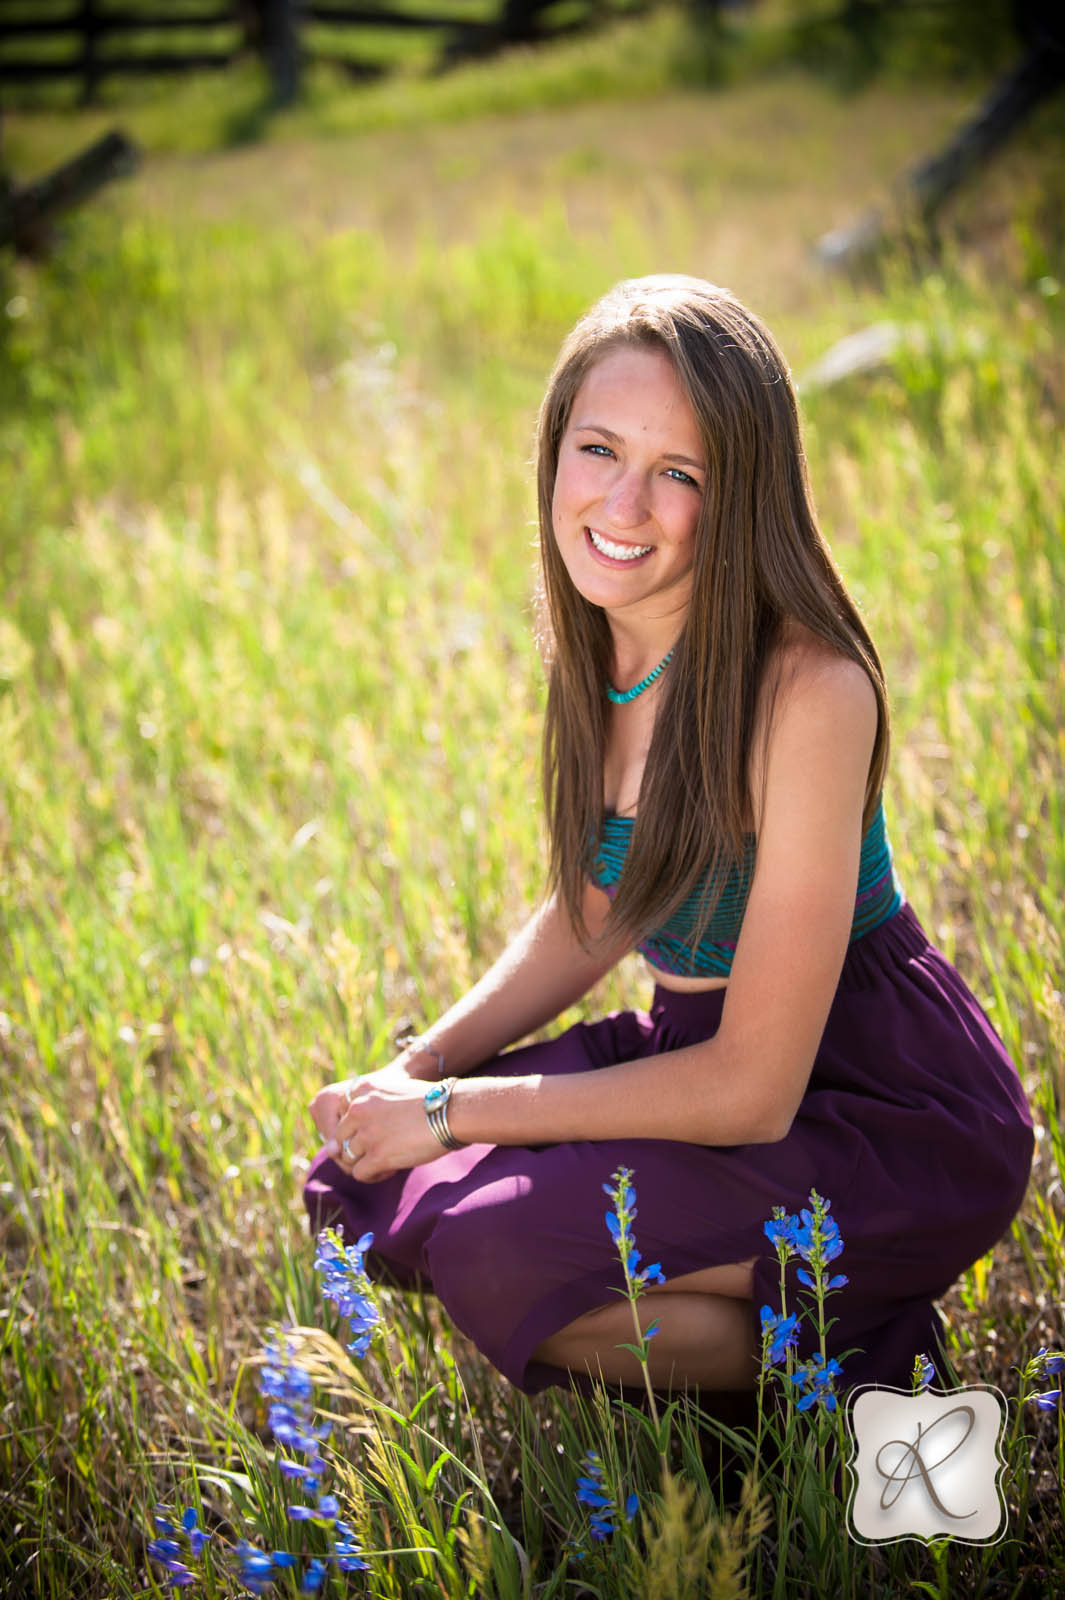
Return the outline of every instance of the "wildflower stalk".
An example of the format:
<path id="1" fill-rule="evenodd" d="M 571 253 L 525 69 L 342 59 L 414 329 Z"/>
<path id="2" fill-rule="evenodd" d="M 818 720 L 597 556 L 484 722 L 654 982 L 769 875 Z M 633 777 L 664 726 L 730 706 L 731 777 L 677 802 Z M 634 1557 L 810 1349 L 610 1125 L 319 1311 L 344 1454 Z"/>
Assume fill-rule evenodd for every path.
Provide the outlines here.
<path id="1" fill-rule="evenodd" d="M 802 1458 L 802 1472 L 808 1471 L 806 1447 L 801 1453 L 794 1448 L 798 1413 L 816 1408 L 816 1466 L 821 1492 L 818 1496 L 818 1548 L 827 1551 L 829 1499 L 827 1443 L 832 1428 L 819 1413 L 835 1413 L 835 1432 L 842 1462 L 845 1446 L 834 1386 L 841 1369 L 838 1362 L 827 1356 L 827 1333 L 831 1323 L 825 1316 L 825 1297 L 847 1283 L 845 1275 L 829 1276 L 829 1265 L 844 1249 L 838 1227 L 829 1213 L 831 1204 L 813 1190 L 809 1196 L 810 1208 L 793 1217 L 777 1206 L 763 1228 L 777 1253 L 780 1270 L 781 1313 L 777 1317 L 768 1306 L 762 1308 L 763 1348 L 759 1385 L 759 1429 L 756 1447 L 756 1462 L 760 1454 L 766 1377 L 771 1367 L 785 1365 L 786 1416 L 782 1454 L 782 1482 L 779 1500 L 779 1540 L 786 1543 L 786 1508 L 801 1496 L 792 1492 L 792 1461 L 798 1453 Z M 794 1255 L 801 1257 L 804 1264 L 798 1268 L 798 1282 L 811 1291 L 818 1350 L 812 1359 L 796 1364 L 794 1353 L 801 1317 L 809 1312 L 791 1314 L 787 1312 L 787 1265 Z M 779 1570 L 774 1593 L 780 1592 Z"/>
<path id="2" fill-rule="evenodd" d="M 317 1408 L 312 1377 L 304 1362 L 299 1336 L 284 1330 L 272 1334 L 261 1353 L 257 1382 L 275 1447 L 274 1467 L 284 1487 L 288 1523 L 320 1529 L 329 1540 L 328 1555 L 303 1557 L 286 1549 L 261 1550 L 247 1538 L 239 1538 L 231 1553 L 236 1563 L 235 1578 L 246 1591 L 262 1595 L 286 1574 L 299 1574 L 300 1594 L 319 1593 L 331 1568 L 342 1573 L 368 1570 L 352 1528 L 342 1518 L 339 1497 L 324 1486 L 331 1467 L 324 1453 L 331 1432 L 330 1423 L 316 1420 Z M 347 1348 L 353 1356 L 362 1356 L 381 1331 L 381 1317 L 363 1260 L 373 1241 L 369 1233 L 350 1247 L 331 1229 L 319 1235 L 316 1267 L 322 1278 L 322 1293 L 348 1320 L 354 1338 Z M 186 1508 L 178 1528 L 165 1507 L 159 1507 L 153 1521 L 158 1536 L 148 1544 L 148 1555 L 163 1567 L 170 1587 L 190 1587 L 199 1574 L 187 1561 L 198 1560 L 210 1535 L 199 1527 L 197 1508 Z"/>
<path id="3" fill-rule="evenodd" d="M 764 1411 L 767 1359 L 768 1334 L 763 1329 L 762 1352 L 759 1369 L 757 1395 L 757 1414 L 755 1448 L 752 1470 L 752 1478 L 757 1484 L 760 1468 L 761 1450 L 764 1431 Z"/>
<path id="4" fill-rule="evenodd" d="M 635 1341 L 640 1347 L 639 1360 L 650 1411 L 657 1435 L 661 1427 L 661 1423 L 653 1388 L 649 1374 L 648 1343 L 640 1323 L 637 1304 L 637 1296 L 630 1273 L 626 1272 L 626 1291 L 629 1301 L 634 1328 Z"/>
<path id="5" fill-rule="evenodd" d="M 1018 1443 L 1027 1404 L 1032 1403 L 1044 1410 L 1056 1407 L 1059 1421 L 1057 1443 L 1057 1479 L 1062 1505 L 1065 1510 L 1065 1443 L 1062 1436 L 1063 1417 L 1061 1375 L 1065 1370 L 1065 1354 L 1041 1347 L 1020 1371 L 1020 1385 L 1015 1416 L 1009 1439 L 1007 1457 L 1017 1483 L 1019 1513 L 1023 1523 L 1026 1518 L 1033 1476 L 1026 1451 L 1018 1460 Z M 1055 1381 L 1059 1387 L 1040 1393 L 1036 1392 L 1037 1384 Z"/>
<path id="6" fill-rule="evenodd" d="M 1059 1509 L 1065 1519 L 1065 1416 L 1063 1416 L 1063 1405 L 1062 1394 L 1059 1390 L 1058 1401 L 1057 1458 L 1057 1479 L 1059 1498 Z"/>
<path id="7" fill-rule="evenodd" d="M 847 1284 L 845 1275 L 829 1276 L 829 1264 L 842 1252 L 843 1244 L 838 1227 L 830 1214 L 830 1203 L 813 1190 L 810 1194 L 810 1208 L 801 1211 L 802 1224 L 796 1236 L 796 1247 L 806 1265 L 798 1270 L 798 1280 L 813 1292 L 821 1375 L 828 1375 L 836 1365 L 827 1358 L 825 1304 L 826 1295 Z M 834 1430 L 841 1447 L 841 1421 L 830 1386 L 827 1382 L 817 1396 L 828 1410 L 837 1413 L 835 1429 L 825 1427 L 822 1419 L 818 1418 L 818 1473 L 821 1486 L 825 1493 L 820 1500 L 819 1529 L 822 1548 L 827 1536 L 827 1435 Z M 816 1373 L 810 1375 L 816 1384 L 818 1377 Z"/>
<path id="8" fill-rule="evenodd" d="M 795 1236 L 798 1226 L 798 1218 L 787 1214 L 783 1207 L 775 1206 L 771 1219 L 764 1224 L 764 1231 L 774 1246 L 778 1260 L 779 1269 L 780 1319 L 788 1319 L 787 1263 L 795 1253 Z M 781 1456 L 783 1467 L 782 1491 L 777 1500 L 780 1538 L 786 1544 L 786 1531 L 782 1522 L 790 1496 L 790 1470 L 795 1419 L 792 1380 L 795 1361 L 794 1350 L 796 1338 L 789 1338 L 783 1352 L 786 1397 L 785 1436 Z M 775 1365 L 771 1343 L 772 1331 L 766 1320 L 767 1307 L 763 1309 L 763 1352 L 759 1376 L 759 1394 L 755 1465 L 759 1466 L 764 1425 L 764 1407 L 765 1387 L 770 1365 Z"/>
<path id="9" fill-rule="evenodd" d="M 665 1278 L 659 1263 L 640 1269 L 641 1256 L 632 1233 L 632 1222 L 636 1215 L 636 1195 L 632 1185 L 633 1172 L 627 1168 L 619 1168 L 612 1174 L 611 1185 L 603 1184 L 603 1190 L 613 1202 L 613 1210 L 606 1213 L 606 1225 L 616 1245 L 625 1280 L 625 1293 L 630 1306 L 635 1335 L 634 1344 L 621 1346 L 634 1354 L 639 1362 L 658 1449 L 663 1479 L 668 1473 L 668 1468 L 662 1422 L 649 1373 L 649 1343 L 658 1331 L 658 1324 L 653 1322 L 646 1331 L 641 1327 L 637 1302 L 649 1283 L 665 1283 Z"/>

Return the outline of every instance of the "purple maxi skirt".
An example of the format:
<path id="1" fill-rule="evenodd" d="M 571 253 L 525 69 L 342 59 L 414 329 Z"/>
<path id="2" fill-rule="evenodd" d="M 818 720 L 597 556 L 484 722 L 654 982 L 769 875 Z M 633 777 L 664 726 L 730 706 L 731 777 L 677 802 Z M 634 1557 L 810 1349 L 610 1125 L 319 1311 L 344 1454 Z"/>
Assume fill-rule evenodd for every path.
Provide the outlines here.
<path id="1" fill-rule="evenodd" d="M 512 1383 L 530 1394 L 569 1377 L 532 1357 L 540 1342 L 588 1310 L 613 1302 L 622 1281 L 601 1186 L 620 1165 L 633 1169 L 639 1209 L 634 1234 L 645 1261 L 660 1261 L 668 1279 L 710 1266 L 756 1258 L 750 1316 L 757 1331 L 763 1303 L 779 1310 L 779 1267 L 762 1227 L 777 1204 L 797 1213 L 814 1187 L 830 1201 L 846 1247 L 832 1270 L 846 1272 L 849 1284 L 830 1299 L 829 1353 L 847 1358 L 844 1382 L 907 1385 L 917 1352 L 935 1353 L 937 1321 L 931 1302 L 1002 1236 L 1023 1200 L 1033 1149 L 1032 1121 L 1015 1068 L 974 997 L 905 905 L 886 922 L 850 946 L 805 1096 L 787 1138 L 775 1143 L 725 1147 L 635 1138 L 530 1146 L 472 1145 L 377 1184 L 362 1184 L 320 1153 L 306 1179 L 305 1200 L 314 1230 L 337 1223 L 350 1240 L 373 1231 L 369 1270 L 434 1290 L 455 1323 Z M 478 1070 L 488 1076 L 606 1070 L 621 1061 L 663 1053 L 713 1036 L 720 1020 L 725 990 L 681 993 L 657 987 L 650 1012 L 623 1011 L 570 1028 L 555 1039 L 507 1051 Z"/>

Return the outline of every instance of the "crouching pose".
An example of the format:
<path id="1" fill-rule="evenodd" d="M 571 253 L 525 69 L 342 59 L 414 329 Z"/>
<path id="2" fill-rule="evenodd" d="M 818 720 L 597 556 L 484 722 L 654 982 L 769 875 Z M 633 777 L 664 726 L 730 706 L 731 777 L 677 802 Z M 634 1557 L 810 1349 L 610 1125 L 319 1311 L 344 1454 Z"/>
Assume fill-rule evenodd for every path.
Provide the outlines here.
<path id="1" fill-rule="evenodd" d="M 550 872 L 541 906 L 481 981 L 383 1069 L 323 1087 L 311 1109 L 324 1141 L 304 1188 L 312 1224 L 375 1234 L 369 1268 L 434 1290 L 456 1323 L 512 1382 L 528 1392 L 587 1373 L 635 1382 L 631 1318 L 614 1245 L 604 1225 L 602 1184 L 622 1165 L 637 1175 L 640 1249 L 667 1277 L 640 1300 L 640 1315 L 661 1325 L 649 1353 L 654 1383 L 740 1391 L 756 1381 L 760 1305 L 777 1300 L 778 1263 L 762 1226 L 776 1204 L 797 1212 L 813 1187 L 829 1198 L 846 1244 L 847 1289 L 833 1300 L 830 1355 L 856 1347 L 846 1379 L 906 1384 L 916 1353 L 934 1345 L 933 1299 L 1003 1234 L 1023 1197 L 1033 1149 L 1031 1121 L 1017 1073 L 974 996 L 920 927 L 895 874 L 882 800 L 888 745 L 888 702 L 879 657 L 820 534 L 809 494 L 794 394 L 784 360 L 765 327 L 730 294 L 694 278 L 658 276 L 620 283 L 586 314 L 564 344 L 540 412 L 538 438 L 542 632 L 549 682 L 543 761 Z M 517 1044 L 570 1007 L 634 947 L 650 963 L 656 984 L 650 1010 L 614 1013 L 537 1044 Z"/>

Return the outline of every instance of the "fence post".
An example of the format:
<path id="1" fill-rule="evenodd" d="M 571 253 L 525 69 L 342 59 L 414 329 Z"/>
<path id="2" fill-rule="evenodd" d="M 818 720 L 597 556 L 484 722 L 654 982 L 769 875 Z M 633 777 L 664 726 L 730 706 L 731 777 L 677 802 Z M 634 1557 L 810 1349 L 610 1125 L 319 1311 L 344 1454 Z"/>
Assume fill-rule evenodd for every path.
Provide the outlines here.
<path id="1" fill-rule="evenodd" d="M 273 85 L 274 104 L 280 107 L 291 104 L 298 95 L 301 65 L 299 32 L 301 0 L 264 0 L 263 11 L 265 54 Z"/>
<path id="2" fill-rule="evenodd" d="M 498 24 L 503 39 L 509 42 L 524 42 L 536 39 L 538 32 L 538 20 L 540 12 L 544 10 L 551 0 L 503 0 Z"/>
<path id="3" fill-rule="evenodd" d="M 82 59 L 83 81 L 81 104 L 86 106 L 95 102 L 100 74 L 97 52 L 97 37 L 99 30 L 99 23 L 96 0 L 82 0 L 80 14 L 80 25 L 82 36 Z"/>

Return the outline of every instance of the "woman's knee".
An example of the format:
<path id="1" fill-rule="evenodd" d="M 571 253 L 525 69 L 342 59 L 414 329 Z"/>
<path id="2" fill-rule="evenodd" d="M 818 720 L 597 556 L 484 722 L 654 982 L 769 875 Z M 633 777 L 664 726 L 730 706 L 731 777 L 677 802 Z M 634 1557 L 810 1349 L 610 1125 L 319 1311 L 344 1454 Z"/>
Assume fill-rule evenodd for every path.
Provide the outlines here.
<path id="1" fill-rule="evenodd" d="M 637 1314 L 644 1333 L 655 1322 L 659 1326 L 648 1352 L 654 1381 L 685 1382 L 725 1389 L 745 1388 L 753 1384 L 759 1350 L 748 1301 L 734 1295 L 649 1292 L 638 1303 Z M 588 1311 L 540 1343 L 532 1359 L 565 1369 L 602 1373 L 607 1379 L 638 1380 L 637 1361 L 625 1347 L 632 1342 L 634 1331 L 630 1304 L 621 1301 Z"/>
<path id="2" fill-rule="evenodd" d="M 625 1341 L 631 1342 L 634 1332 L 629 1303 L 614 1302 L 593 1308 L 544 1339 L 532 1354 L 534 1360 L 562 1368 L 581 1364 L 588 1355 Z"/>
<path id="3" fill-rule="evenodd" d="M 660 1288 L 648 1292 L 690 1292 L 721 1295 L 731 1298 L 751 1299 L 753 1294 L 753 1271 L 757 1258 L 753 1257 L 745 1261 L 723 1264 L 700 1269 L 690 1273 L 672 1277 Z"/>

